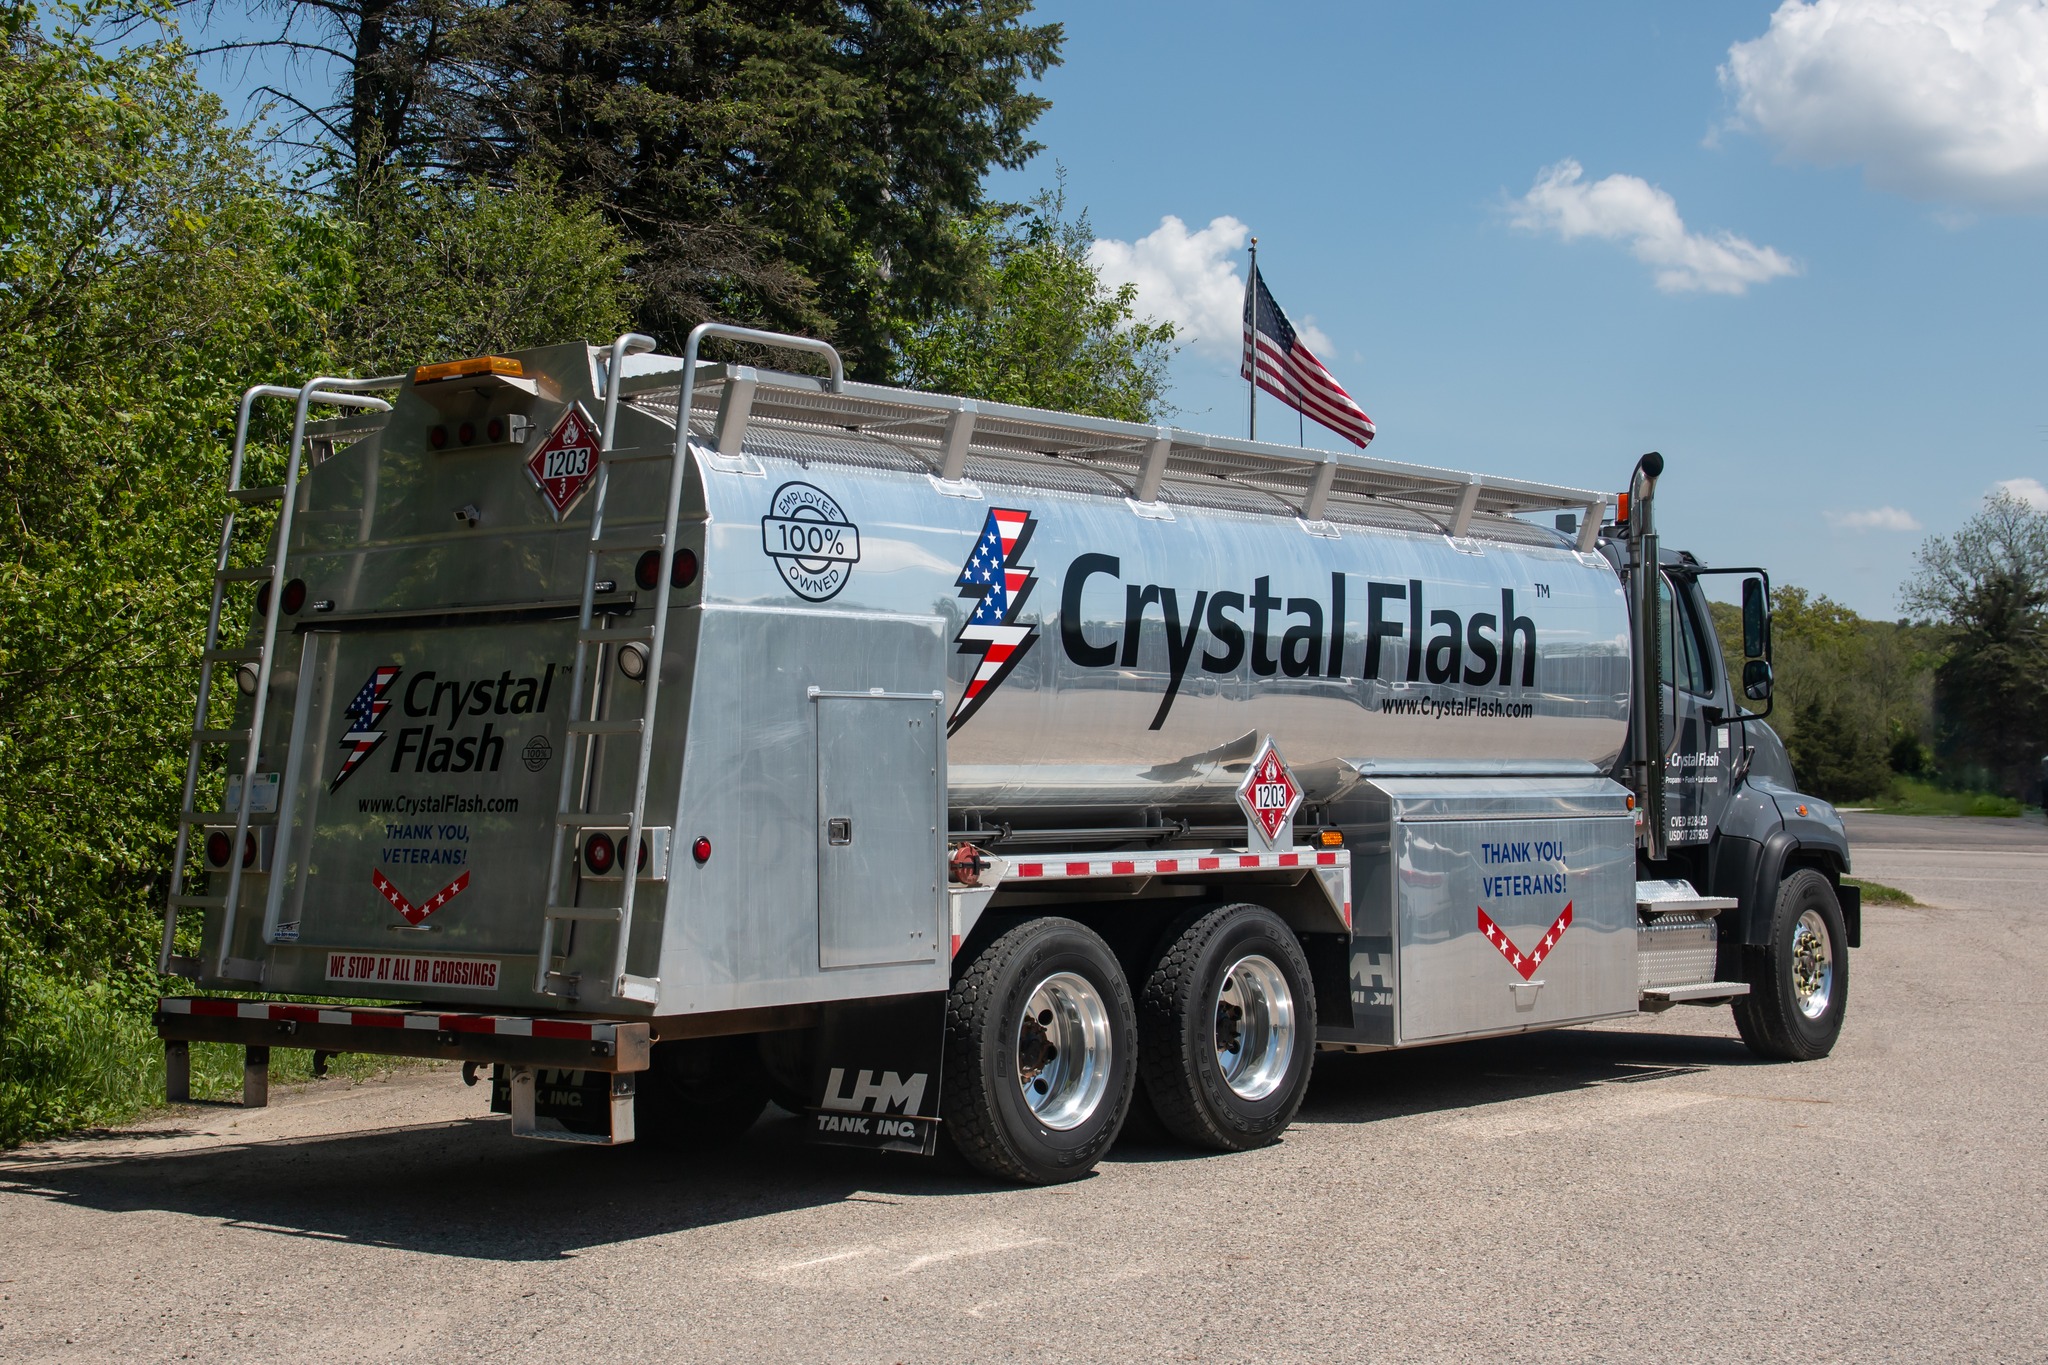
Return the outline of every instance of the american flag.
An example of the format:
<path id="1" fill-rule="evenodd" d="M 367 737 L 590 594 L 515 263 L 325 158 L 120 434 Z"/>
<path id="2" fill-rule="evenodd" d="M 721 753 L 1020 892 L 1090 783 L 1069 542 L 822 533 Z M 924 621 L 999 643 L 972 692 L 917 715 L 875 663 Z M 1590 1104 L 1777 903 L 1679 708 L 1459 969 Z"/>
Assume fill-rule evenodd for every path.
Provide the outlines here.
<path id="1" fill-rule="evenodd" d="M 1242 376 L 1309 417 L 1363 448 L 1376 434 L 1372 420 L 1298 337 L 1292 325 L 1272 297 L 1254 263 L 1245 296 Z"/>
<path id="2" fill-rule="evenodd" d="M 1012 624 L 1034 583 L 1034 570 L 1016 563 L 1036 524 L 1028 511 L 992 507 L 985 518 L 984 527 L 956 582 L 962 597 L 977 600 L 955 639 L 960 653 L 981 656 L 948 723 L 948 735 L 958 731 L 1036 642 L 1037 626 Z"/>
<path id="3" fill-rule="evenodd" d="M 339 743 L 347 754 L 330 787 L 330 792 L 338 789 L 383 741 L 386 733 L 375 728 L 392 703 L 385 695 L 402 670 L 397 666 L 378 666 L 344 711 L 350 723 Z"/>

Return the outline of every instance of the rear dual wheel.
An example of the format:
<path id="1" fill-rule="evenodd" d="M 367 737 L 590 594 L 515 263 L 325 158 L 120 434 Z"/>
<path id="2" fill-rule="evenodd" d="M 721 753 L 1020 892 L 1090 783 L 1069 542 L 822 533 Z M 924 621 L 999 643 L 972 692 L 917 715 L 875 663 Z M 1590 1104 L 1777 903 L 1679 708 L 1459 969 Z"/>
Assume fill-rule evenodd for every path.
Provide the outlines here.
<path id="1" fill-rule="evenodd" d="M 1217 1150 L 1245 1150 L 1274 1142 L 1291 1122 L 1305 1097 L 1314 1058 L 1316 1015 L 1311 972 L 1296 936 L 1271 910 L 1240 903 L 1196 912 L 1169 930 L 1140 997 L 1140 1071 L 1147 1096 L 1167 1131 L 1190 1145 Z"/>
<path id="2" fill-rule="evenodd" d="M 945 1131 L 966 1161 L 991 1176 L 1034 1184 L 1059 1183 L 1086 1175 L 1115 1140 L 1127 1113 L 1135 1083 L 1136 1023 L 1132 997 L 1116 957 L 1096 933 L 1071 919 L 1048 917 L 1022 921 L 992 937 L 961 969 L 949 994 L 943 1079 Z"/>
<path id="3" fill-rule="evenodd" d="M 1135 1002 L 1116 956 L 1098 934 L 1075 921 L 1054 917 L 1022 920 L 998 931 L 959 970 L 948 1001 L 944 1089 L 945 1133 L 963 1158 L 987 1174 L 1038 1185 L 1076 1179 L 1091 1170 L 1122 1131 L 1141 1075 L 1147 1100 L 1168 1132 L 1186 1143 L 1214 1150 L 1245 1150 L 1272 1142 L 1289 1125 L 1305 1096 L 1314 1055 L 1316 1020 L 1312 979 L 1299 942 L 1282 920 L 1262 907 L 1243 904 L 1204 909 L 1177 922 L 1151 957 L 1141 999 Z"/>

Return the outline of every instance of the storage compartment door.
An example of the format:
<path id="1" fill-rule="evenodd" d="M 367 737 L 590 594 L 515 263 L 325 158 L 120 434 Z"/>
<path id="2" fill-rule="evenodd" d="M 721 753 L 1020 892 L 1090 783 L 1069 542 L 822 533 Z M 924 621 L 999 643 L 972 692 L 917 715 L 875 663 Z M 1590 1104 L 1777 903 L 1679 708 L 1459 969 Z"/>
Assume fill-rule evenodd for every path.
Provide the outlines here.
<path id="1" fill-rule="evenodd" d="M 943 904 L 943 720 L 940 700 L 929 694 L 815 693 L 819 793 L 817 838 L 820 966 L 825 969 L 928 962 L 938 958 Z"/>
<path id="2" fill-rule="evenodd" d="M 1441 1041 L 1634 1014 L 1637 1006 L 1633 818 L 1620 812 L 1612 816 L 1541 819 L 1413 820 L 1396 824 L 1393 845 L 1398 897 L 1401 1042 Z"/>

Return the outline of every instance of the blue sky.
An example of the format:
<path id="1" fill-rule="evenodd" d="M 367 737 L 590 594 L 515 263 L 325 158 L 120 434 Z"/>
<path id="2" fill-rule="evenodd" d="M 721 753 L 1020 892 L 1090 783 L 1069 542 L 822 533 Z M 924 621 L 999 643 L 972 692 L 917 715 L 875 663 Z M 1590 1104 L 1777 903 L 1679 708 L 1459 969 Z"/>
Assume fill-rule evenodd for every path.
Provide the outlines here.
<path id="1" fill-rule="evenodd" d="M 1319 354 L 1378 423 L 1375 455 L 1615 489 L 1644 449 L 1668 458 L 1659 507 L 1667 541 L 1717 563 L 1754 563 L 1869 614 L 1890 616 L 1921 540 L 1957 528 L 2001 481 L 2048 480 L 2048 409 L 2043 386 L 2048 133 L 2027 100 L 2048 78 L 2048 25 L 2038 7 L 1949 31 L 1916 20 L 1919 0 L 1866 0 L 1862 17 L 1888 21 L 1875 41 L 1838 7 L 1752 5 L 1108 5 L 1046 0 L 1039 13 L 1066 26 L 1065 64 L 1045 79 L 1044 154 L 996 187 L 1022 199 L 1064 165 L 1071 205 L 1087 207 L 1108 267 L 1138 280 L 1147 311 L 1187 321 L 1220 316 L 1226 266 L 1241 286 L 1244 257 L 1214 220 L 1233 217 L 1259 235 L 1262 272 L 1283 307 L 1330 342 Z M 1186 344 L 1172 369 L 1181 424 L 1241 434 L 1246 414 L 1231 322 Z M 1262 434 L 1294 433 L 1293 415 L 1262 398 Z M 1532 197 L 1540 175 L 1570 158 L 1584 169 Z M 1725 84 L 1720 73 L 1741 43 L 1757 43 Z M 1309 444 L 1342 445 L 1310 425 Z"/>
<path id="2" fill-rule="evenodd" d="M 2044 393 L 2048 156 L 2048 10 L 2034 0 L 1828 0 L 1680 5 L 1077 3 L 1041 0 L 1038 17 L 1066 26 L 1065 62 L 1042 83 L 1053 104 L 1035 132 L 1047 149 L 1024 170 L 994 177 L 996 194 L 1024 200 L 1065 167 L 1070 206 L 1089 210 L 1105 272 L 1139 282 L 1142 310 L 1180 322 L 1186 341 L 1172 368 L 1180 425 L 1240 434 L 1246 415 L 1235 350 L 1245 228 L 1260 236 L 1262 270 L 1275 296 L 1378 425 L 1375 455 L 1599 488 L 1619 488 L 1640 451 L 1660 449 L 1669 461 L 1659 507 L 1667 540 L 1717 564 L 1752 563 L 1874 616 L 1897 615 L 1896 592 L 1925 536 L 1953 531 L 2003 482 L 2048 505 L 2048 405 Z M 1262 398 L 1262 435 L 1291 436 L 1294 418 Z M 224 94 L 255 79 L 212 72 Z M 1310 424 L 1309 444 L 1342 445 Z"/>

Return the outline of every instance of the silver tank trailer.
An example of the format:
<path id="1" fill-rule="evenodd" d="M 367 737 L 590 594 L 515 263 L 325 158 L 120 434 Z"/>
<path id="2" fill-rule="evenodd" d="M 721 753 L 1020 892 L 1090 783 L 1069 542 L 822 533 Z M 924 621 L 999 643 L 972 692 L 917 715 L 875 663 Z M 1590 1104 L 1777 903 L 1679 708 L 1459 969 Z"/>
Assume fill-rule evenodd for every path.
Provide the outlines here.
<path id="1" fill-rule="evenodd" d="M 1144 845 L 1242 842 L 1234 792 L 1261 739 L 1272 736 L 1325 817 L 1341 824 L 1368 771 L 1596 774 L 1612 767 L 1627 728 L 1630 644 L 1620 580 L 1592 544 L 1509 513 L 1600 508 L 1598 494 L 1355 458 L 1318 465 L 1315 453 L 984 404 L 969 440 L 964 400 L 708 365 L 699 370 L 676 542 L 699 569 L 672 597 L 643 810 L 655 857 L 622 957 L 659 987 L 659 1011 L 684 1012 L 943 988 L 946 950 L 929 908 L 876 918 L 869 907 L 901 902 L 903 870 L 943 903 L 945 827 L 1009 849 L 1066 832 L 1161 830 Z M 256 771 L 276 812 L 226 935 L 209 909 L 207 979 L 241 979 L 212 965 L 268 959 L 267 987 L 402 996 L 422 984 L 378 977 L 408 954 L 502 963 L 483 981 L 423 983 L 539 1006 L 553 997 L 521 986 L 542 942 L 542 906 L 618 896 L 574 866 L 549 890 L 565 762 L 575 811 L 629 811 L 644 687 L 618 666 L 651 613 L 634 565 L 664 526 L 680 362 L 643 356 L 621 381 L 592 622 L 621 641 L 597 651 L 577 723 L 599 729 L 579 743 L 569 713 L 593 496 L 553 509 L 527 468 L 573 404 L 604 420 L 603 353 L 572 345 L 523 353 L 517 382 L 399 385 L 390 411 L 316 427 L 285 567 L 307 599 L 279 637 Z M 563 971 L 606 980 L 617 930 L 596 921 L 552 941 Z M 828 837 L 841 803 L 864 825 L 846 849 Z"/>
<path id="2" fill-rule="evenodd" d="M 974 496 L 959 496 L 877 442 L 761 431 L 741 463 L 700 457 L 691 491 L 702 499 L 703 604 L 837 614 L 936 617 L 942 637 L 950 803 L 954 817 L 1016 823 L 1226 811 L 1260 737 L 1271 734 L 1314 796 L 1332 796 L 1355 759 L 1432 766 L 1612 767 L 1626 734 L 1629 676 L 1628 624 L 1622 586 L 1608 562 L 1555 532 L 1503 519 L 1456 540 L 1436 531 L 1339 518 L 1309 528 L 1283 509 L 1257 510 L 1172 485 L 1151 508 L 1057 469 L 1038 479 L 1010 469 L 976 471 Z M 706 620 L 697 668 L 727 668 L 778 630 L 773 620 L 726 632 Z"/>

